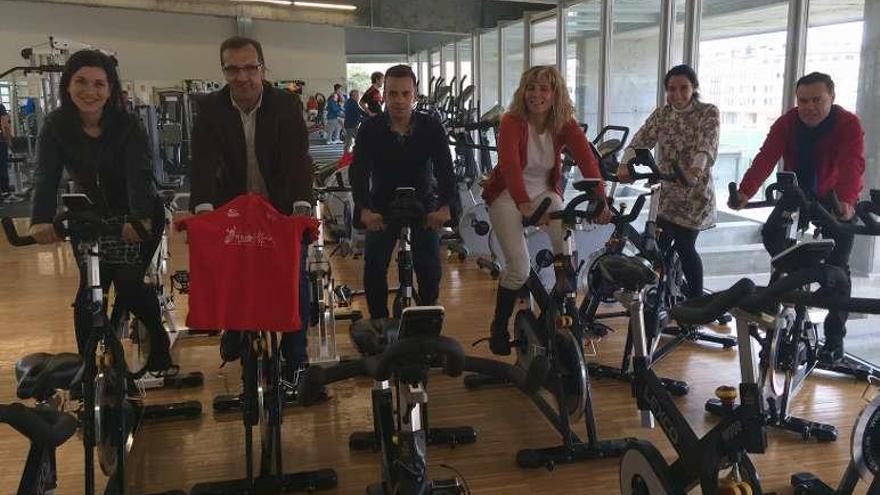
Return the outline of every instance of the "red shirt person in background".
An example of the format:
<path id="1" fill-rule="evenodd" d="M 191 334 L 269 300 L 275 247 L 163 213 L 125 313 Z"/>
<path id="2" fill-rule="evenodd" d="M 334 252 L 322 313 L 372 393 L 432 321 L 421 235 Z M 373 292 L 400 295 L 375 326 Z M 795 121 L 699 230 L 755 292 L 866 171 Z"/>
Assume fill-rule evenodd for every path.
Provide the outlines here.
<path id="1" fill-rule="evenodd" d="M 797 106 L 782 116 L 773 124 L 765 141 L 742 180 L 737 196 L 731 199 L 731 207 L 738 210 L 753 196 L 772 171 L 780 158 L 784 159 L 784 170 L 795 172 L 800 186 L 807 194 L 820 199 L 834 191 L 842 205 L 841 220 L 850 221 L 855 213 L 854 206 L 863 187 L 865 166 L 863 129 L 857 116 L 834 104 L 834 82 L 827 74 L 814 72 L 799 79 L 796 86 Z M 830 311 L 824 322 L 825 342 L 819 358 L 829 363 L 843 358 L 843 339 L 846 333 L 845 326 L 848 314 L 844 312 Z M 841 233 L 826 237 L 835 240 L 835 248 L 826 260 L 827 264 L 842 267 L 849 276 L 849 259 L 853 244 L 854 234 Z M 766 249 L 773 256 L 787 247 L 785 229 L 765 225 L 762 235 Z"/>
<path id="2" fill-rule="evenodd" d="M 384 84 L 384 74 L 381 72 L 374 72 L 371 76 L 371 86 L 366 90 L 359 103 L 362 109 L 371 117 L 382 113 L 383 97 L 382 89 Z"/>

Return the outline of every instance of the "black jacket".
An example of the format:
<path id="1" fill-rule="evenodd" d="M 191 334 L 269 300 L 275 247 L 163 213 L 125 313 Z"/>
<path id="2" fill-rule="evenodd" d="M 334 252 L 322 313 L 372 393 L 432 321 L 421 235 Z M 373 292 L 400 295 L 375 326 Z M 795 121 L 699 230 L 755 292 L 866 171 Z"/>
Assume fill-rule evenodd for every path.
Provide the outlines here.
<path id="1" fill-rule="evenodd" d="M 293 95 L 264 83 L 261 107 L 257 110 L 255 136 L 255 151 L 271 203 L 281 212 L 290 215 L 295 201 L 311 201 L 313 175 L 311 158 L 308 153 L 308 135 L 303 118 L 301 105 Z M 246 192 L 247 180 L 246 142 L 239 112 L 232 104 L 229 87 L 201 98 L 192 138 L 191 189 L 190 208 L 194 209 L 198 204 L 209 203 L 217 207 Z"/>
<path id="2" fill-rule="evenodd" d="M 57 189 L 65 169 L 79 191 L 85 193 L 104 215 L 128 215 L 134 219 L 154 218 L 158 202 L 148 146 L 148 137 L 140 121 L 135 115 L 119 111 L 104 116 L 101 123 L 102 135 L 97 139 L 86 135 L 76 110 L 61 108 L 49 113 L 38 138 L 38 163 L 34 178 L 35 186 L 31 223 L 50 223 L 57 212 Z"/>
<path id="3" fill-rule="evenodd" d="M 349 171 L 354 203 L 359 210 L 365 208 L 385 214 L 397 187 L 416 187 L 416 197 L 423 205 L 427 213 L 448 205 L 454 211 L 456 204 L 455 178 L 447 135 L 441 123 L 434 118 L 418 112 L 413 112 L 410 134 L 404 136 L 398 135 L 390 128 L 390 118 L 386 112 L 372 117 L 362 124 L 356 138 L 356 145 L 354 149 L 354 159 Z"/>

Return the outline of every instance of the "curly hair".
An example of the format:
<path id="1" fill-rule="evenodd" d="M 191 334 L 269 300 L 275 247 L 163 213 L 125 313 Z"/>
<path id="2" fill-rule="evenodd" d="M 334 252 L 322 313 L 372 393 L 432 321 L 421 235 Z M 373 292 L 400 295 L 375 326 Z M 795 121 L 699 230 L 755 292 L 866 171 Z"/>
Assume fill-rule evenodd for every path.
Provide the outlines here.
<path id="1" fill-rule="evenodd" d="M 550 109 L 547 125 L 557 134 L 562 130 L 564 126 L 574 118 L 574 108 L 564 80 L 555 66 L 546 65 L 532 67 L 522 74 L 519 85 L 513 96 L 508 112 L 523 119 L 528 118 L 528 111 L 525 100 L 525 92 L 528 86 L 537 82 L 544 82 L 549 83 L 554 94 L 553 103 Z"/>

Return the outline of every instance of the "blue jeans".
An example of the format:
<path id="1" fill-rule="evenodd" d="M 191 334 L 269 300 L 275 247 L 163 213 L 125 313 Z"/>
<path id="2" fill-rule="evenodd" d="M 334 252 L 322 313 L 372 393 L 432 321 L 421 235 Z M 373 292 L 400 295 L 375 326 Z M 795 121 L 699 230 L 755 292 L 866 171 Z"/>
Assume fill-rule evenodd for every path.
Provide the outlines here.
<path id="1" fill-rule="evenodd" d="M 284 333 L 281 339 L 281 353 L 285 360 L 291 363 L 295 368 L 308 363 L 308 350 L 307 335 L 311 313 L 311 304 L 310 289 L 308 269 L 308 244 L 303 244 L 300 268 L 299 293 L 299 309 L 302 326 L 302 329 L 298 332 Z"/>
<path id="2" fill-rule="evenodd" d="M 399 229 L 390 228 L 380 231 L 370 231 L 366 233 L 364 244 L 364 286 L 371 319 L 388 317 L 387 297 L 388 291 L 387 271 L 399 234 Z M 442 270 L 440 258 L 440 238 L 437 231 L 421 227 L 412 229 L 412 243 L 413 267 L 418 283 L 419 302 L 423 305 L 433 305 L 438 298 Z"/>
<path id="3" fill-rule="evenodd" d="M 8 144 L 0 138 L 0 193 L 11 192 L 8 162 Z"/>

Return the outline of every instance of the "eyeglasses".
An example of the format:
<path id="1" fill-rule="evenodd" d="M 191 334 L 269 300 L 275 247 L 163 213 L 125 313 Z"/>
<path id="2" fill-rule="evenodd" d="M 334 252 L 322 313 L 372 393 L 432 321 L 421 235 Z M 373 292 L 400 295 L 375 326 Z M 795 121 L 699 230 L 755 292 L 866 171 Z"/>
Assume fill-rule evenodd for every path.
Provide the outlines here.
<path id="1" fill-rule="evenodd" d="M 264 66 L 261 62 L 257 64 L 240 65 L 226 65 L 221 68 L 224 74 L 228 76 L 234 76 L 241 72 L 249 76 L 254 75 Z"/>

